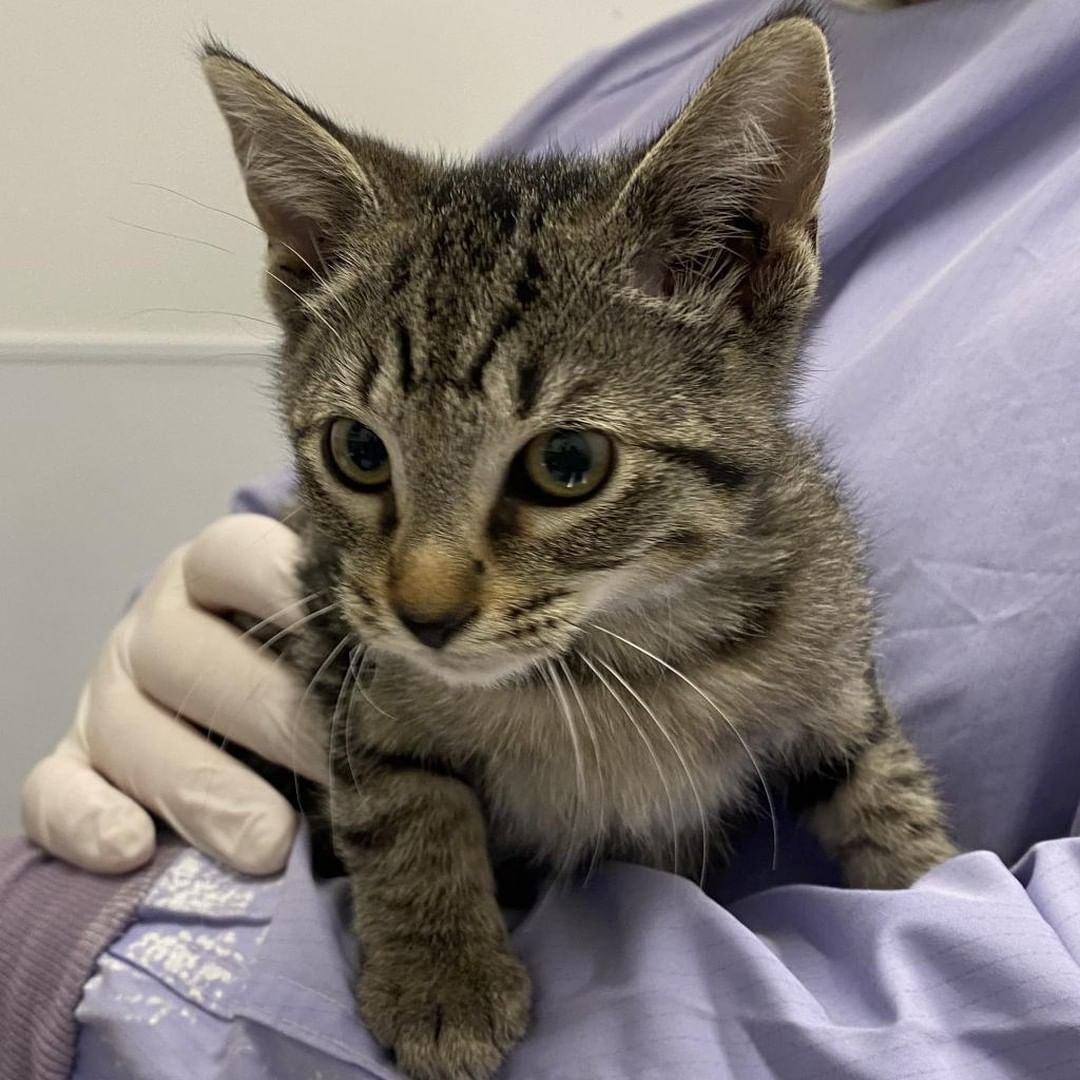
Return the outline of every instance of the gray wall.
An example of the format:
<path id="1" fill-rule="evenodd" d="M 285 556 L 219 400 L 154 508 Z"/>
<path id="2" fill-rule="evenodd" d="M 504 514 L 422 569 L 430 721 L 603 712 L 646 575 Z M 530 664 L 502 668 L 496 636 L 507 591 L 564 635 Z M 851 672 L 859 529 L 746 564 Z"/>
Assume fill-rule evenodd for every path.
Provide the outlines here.
<path id="1" fill-rule="evenodd" d="M 104 636 L 132 589 L 170 549 L 226 509 L 229 492 L 238 482 L 259 476 L 282 460 L 276 428 L 265 402 L 263 368 L 258 364 L 199 363 L 193 354 L 182 360 L 23 361 L 0 356 L 0 834 L 16 829 L 19 779 L 70 723 L 78 690 Z"/>
<path id="2" fill-rule="evenodd" d="M 256 229 L 150 186 L 163 185 L 233 214 L 249 217 L 225 131 L 193 62 L 191 44 L 207 27 L 277 75 L 344 116 L 406 144 L 465 152 L 477 146 L 546 79 L 585 52 L 687 6 L 687 0 L 620 0 L 616 3 L 519 0 L 322 0 L 318 5 L 279 0 L 184 0 L 152 5 L 136 0 L 98 4 L 37 0 L 6 6 L 0 50 L 0 99 L 3 103 L 0 225 L 6 276 L 0 294 L 0 833 L 17 828 L 17 792 L 22 775 L 70 723 L 78 687 L 131 588 L 172 548 L 223 511 L 231 488 L 272 468 L 280 455 L 258 355 L 270 331 L 256 285 L 262 241 Z"/>

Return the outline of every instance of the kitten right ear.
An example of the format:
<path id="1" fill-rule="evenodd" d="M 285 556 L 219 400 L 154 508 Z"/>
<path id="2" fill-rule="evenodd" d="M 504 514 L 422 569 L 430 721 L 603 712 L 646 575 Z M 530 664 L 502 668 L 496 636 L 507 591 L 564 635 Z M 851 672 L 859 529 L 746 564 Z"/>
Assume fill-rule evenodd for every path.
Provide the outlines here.
<path id="1" fill-rule="evenodd" d="M 829 160 L 833 122 L 833 95 L 827 41 L 810 8 L 803 6 L 768 23 L 739 44 L 720 64 L 639 162 L 617 200 L 615 210 L 631 223 L 641 245 L 635 266 L 637 285 L 649 294 L 666 296 L 683 290 L 705 295 L 712 289 L 733 287 L 749 317 L 765 314 L 777 298 L 775 284 L 782 283 L 791 295 L 798 285 L 816 280 L 816 209 Z"/>
<path id="2" fill-rule="evenodd" d="M 241 59 L 211 41 L 202 48 L 202 68 L 227 123 L 252 207 L 268 239 L 268 294 L 282 317 L 297 307 L 295 300 L 314 284 L 323 267 L 331 263 L 351 227 L 379 212 L 379 202 L 373 185 L 334 124 L 292 96 Z"/>

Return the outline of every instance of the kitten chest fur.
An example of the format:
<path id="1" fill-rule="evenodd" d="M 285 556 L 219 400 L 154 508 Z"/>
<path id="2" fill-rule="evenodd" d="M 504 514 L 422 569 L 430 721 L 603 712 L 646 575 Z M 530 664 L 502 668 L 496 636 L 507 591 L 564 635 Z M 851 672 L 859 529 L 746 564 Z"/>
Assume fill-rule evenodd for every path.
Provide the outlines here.
<path id="1" fill-rule="evenodd" d="M 486 801 L 494 850 L 526 851 L 562 869 L 605 852 L 673 870 L 679 852 L 699 853 L 702 829 L 708 830 L 710 848 L 724 848 L 723 823 L 767 806 L 763 785 L 803 767 L 808 771 L 865 735 L 862 718 L 871 706 L 864 664 L 823 663 L 795 609 L 773 623 L 771 635 L 748 642 L 719 659 L 688 657 L 675 666 L 685 679 L 614 638 L 595 632 L 577 652 L 583 658 L 555 666 L 547 678 L 484 688 L 450 686 L 390 657 L 380 665 L 365 695 L 355 694 L 350 718 L 356 745 L 441 762 L 468 779 Z M 650 636 L 647 619 L 605 620 L 614 631 L 662 656 L 669 628 L 658 619 Z"/>

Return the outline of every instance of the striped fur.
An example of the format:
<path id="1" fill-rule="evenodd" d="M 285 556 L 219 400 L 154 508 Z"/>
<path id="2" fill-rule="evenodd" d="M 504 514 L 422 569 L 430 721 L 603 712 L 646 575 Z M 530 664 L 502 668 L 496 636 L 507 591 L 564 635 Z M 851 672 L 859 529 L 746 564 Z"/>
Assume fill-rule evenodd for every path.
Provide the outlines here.
<path id="1" fill-rule="evenodd" d="M 303 509 L 304 590 L 336 601 L 332 616 L 311 622 L 290 653 L 325 707 L 333 763 L 326 806 L 338 853 L 352 877 L 355 923 L 364 956 L 357 1000 L 366 1022 L 408 1075 L 429 1080 L 489 1077 L 528 1024 L 529 979 L 510 948 L 496 898 L 496 865 L 513 858 L 565 873 L 615 855 L 696 876 L 733 840 L 725 825 L 761 804 L 763 788 L 788 785 L 805 799 L 809 822 L 857 886 L 903 887 L 952 852 L 930 775 L 896 725 L 873 675 L 872 614 L 859 539 L 819 447 L 788 424 L 802 324 L 817 287 L 817 202 L 828 158 L 833 106 L 825 42 L 808 9 L 797 7 L 736 48 L 676 119 L 647 146 L 601 159 L 548 158 L 460 164 L 423 161 L 337 126 L 216 45 L 207 48 L 207 73 L 231 128 L 253 203 L 270 237 L 268 292 L 284 328 L 278 398 L 293 443 Z M 614 443 L 614 471 L 593 497 L 564 508 L 533 504 L 513 487 L 517 456 L 534 435 L 559 426 L 603 430 Z M 326 460 L 326 425 L 342 416 L 373 427 L 388 447 L 394 482 L 371 495 L 338 483 Z M 409 606 L 462 614 L 459 631 L 442 649 L 422 644 L 397 616 L 404 595 Z"/>

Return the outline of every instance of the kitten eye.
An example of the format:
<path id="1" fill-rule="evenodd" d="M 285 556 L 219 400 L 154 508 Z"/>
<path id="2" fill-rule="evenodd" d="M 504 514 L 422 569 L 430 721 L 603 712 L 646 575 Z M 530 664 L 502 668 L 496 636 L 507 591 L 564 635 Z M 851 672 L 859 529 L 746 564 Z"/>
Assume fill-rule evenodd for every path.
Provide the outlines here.
<path id="1" fill-rule="evenodd" d="M 597 492 L 610 473 L 613 461 L 613 448 L 610 438 L 598 432 L 559 428 L 540 434 L 528 443 L 515 463 L 515 477 L 520 495 L 533 501 L 551 505 L 579 501 Z"/>
<path id="2" fill-rule="evenodd" d="M 369 427 L 352 419 L 338 418 L 329 425 L 325 442 L 326 458 L 332 470 L 342 482 L 353 489 L 370 492 L 384 489 L 390 483 L 390 462 L 388 452 L 380 437 Z"/>

